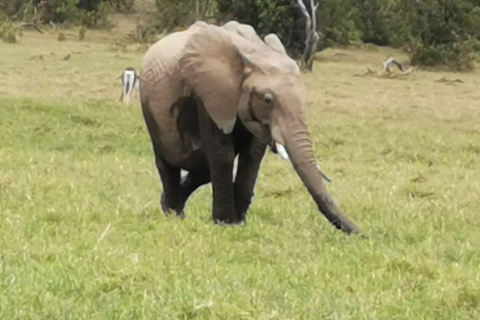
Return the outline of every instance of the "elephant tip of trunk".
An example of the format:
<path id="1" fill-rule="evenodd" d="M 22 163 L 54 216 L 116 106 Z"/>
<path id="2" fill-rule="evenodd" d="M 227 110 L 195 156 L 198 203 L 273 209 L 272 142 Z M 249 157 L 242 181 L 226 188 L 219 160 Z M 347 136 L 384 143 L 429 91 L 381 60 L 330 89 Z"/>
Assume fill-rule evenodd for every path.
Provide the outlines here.
<path id="1" fill-rule="evenodd" d="M 349 236 L 355 235 L 356 236 L 360 236 L 360 237 L 365 239 L 369 238 L 367 234 L 365 233 L 358 227 L 352 223 L 347 226 L 342 224 L 342 226 L 341 227 L 335 226 L 339 229 L 345 233 Z"/>
<path id="2" fill-rule="evenodd" d="M 340 215 L 339 219 L 328 219 L 335 227 L 343 232 L 348 235 L 357 235 L 362 237 L 363 238 L 367 238 L 367 235 L 355 224 L 345 216 L 344 215 Z"/>

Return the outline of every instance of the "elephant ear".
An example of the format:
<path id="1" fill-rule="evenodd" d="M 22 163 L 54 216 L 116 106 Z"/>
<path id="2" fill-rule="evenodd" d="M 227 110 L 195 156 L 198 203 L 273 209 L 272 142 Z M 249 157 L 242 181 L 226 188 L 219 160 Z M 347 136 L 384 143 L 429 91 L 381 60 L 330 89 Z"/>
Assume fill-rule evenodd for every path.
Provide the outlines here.
<path id="1" fill-rule="evenodd" d="M 233 32 L 248 40 L 252 41 L 254 43 L 262 43 L 262 41 L 255 31 L 255 30 L 252 26 L 245 24 L 241 24 L 236 21 L 230 21 L 222 26 L 222 28 L 231 32 Z"/>
<path id="2" fill-rule="evenodd" d="M 265 44 L 275 52 L 280 54 L 280 58 L 275 60 L 271 59 L 270 61 L 270 65 L 275 67 L 280 70 L 284 73 L 289 73 L 293 75 L 300 76 L 300 69 L 296 62 L 289 57 L 280 39 L 274 34 L 268 34 L 264 39 Z"/>
<path id="3" fill-rule="evenodd" d="M 209 25 L 196 28 L 185 45 L 180 61 L 181 69 L 182 74 L 186 82 L 193 90 L 197 96 L 201 98 L 207 112 L 220 129 L 226 134 L 231 133 L 235 124 L 238 112 L 237 107 L 242 91 L 242 84 L 244 64 L 236 46 L 233 45 L 229 32 L 216 26 Z"/>
<path id="4" fill-rule="evenodd" d="M 267 34 L 269 35 L 265 36 L 264 40 L 267 45 L 279 53 L 286 55 L 287 55 L 287 53 L 283 45 L 277 35 L 273 34 Z"/>

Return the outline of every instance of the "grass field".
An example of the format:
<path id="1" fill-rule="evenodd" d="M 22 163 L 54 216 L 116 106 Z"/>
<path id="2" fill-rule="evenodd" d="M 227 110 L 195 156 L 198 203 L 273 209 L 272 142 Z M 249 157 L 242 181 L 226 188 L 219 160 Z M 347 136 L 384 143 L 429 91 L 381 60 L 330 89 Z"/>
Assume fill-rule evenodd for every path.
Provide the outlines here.
<path id="1" fill-rule="evenodd" d="M 461 74 L 416 70 L 412 76 L 386 80 L 362 75 L 368 67 L 378 70 L 386 57 L 402 53 L 382 48 L 329 50 L 321 54 L 313 74 L 304 75 L 309 91 L 308 115 L 316 152 L 326 173 L 334 180 L 328 187 L 345 212 L 369 234 L 369 238 L 347 237 L 333 228 L 319 213 L 290 164 L 269 153 L 263 164 L 247 226 L 239 227 L 217 227 L 211 221 L 211 187 L 201 188 L 187 204 L 185 221 L 162 215 L 158 202 L 161 191 L 149 140 L 138 104 L 126 106 L 117 102 L 121 90 L 118 77 L 125 66 L 139 67 L 144 49 L 133 45 L 123 49 L 111 44 L 115 34 L 88 32 L 85 42 L 58 42 L 55 35 L 26 33 L 17 46 L 0 43 L 0 319 L 353 319 L 480 319 L 480 72 Z M 450 84 L 435 81 L 444 77 L 463 80 Z M 69 61 L 61 59 L 71 53 Z"/>

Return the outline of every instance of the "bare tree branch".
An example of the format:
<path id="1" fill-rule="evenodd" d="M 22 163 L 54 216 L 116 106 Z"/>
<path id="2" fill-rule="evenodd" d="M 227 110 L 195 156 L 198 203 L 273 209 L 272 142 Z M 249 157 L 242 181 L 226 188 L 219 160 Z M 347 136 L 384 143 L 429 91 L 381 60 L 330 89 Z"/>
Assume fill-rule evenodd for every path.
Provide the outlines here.
<path id="1" fill-rule="evenodd" d="M 315 6 L 314 1 L 315 0 L 310 0 L 310 5 L 312 12 L 311 11 L 312 25 L 312 31 L 316 31 L 316 11 L 318 7 L 318 2 Z"/>
<path id="2" fill-rule="evenodd" d="M 38 27 L 35 23 L 26 22 L 22 22 L 15 28 L 23 28 L 32 27 L 37 31 L 42 34 L 45 33 L 40 29 L 39 25 Z"/>
<path id="3" fill-rule="evenodd" d="M 306 35 L 305 48 L 301 64 L 302 67 L 309 70 L 309 71 L 313 71 L 313 62 L 316 50 L 317 45 L 319 40 L 319 36 L 316 30 L 317 26 L 316 15 L 316 11 L 319 5 L 314 3 L 314 0 L 310 0 L 311 13 L 309 13 L 307 9 L 303 0 L 297 0 L 298 5 L 306 21 L 305 29 Z"/>
<path id="4" fill-rule="evenodd" d="M 297 0 L 298 5 L 300 8 L 300 9 L 306 20 L 306 25 L 305 30 L 306 28 L 306 34 L 308 35 L 310 31 L 311 27 L 311 19 L 307 9 L 305 6 L 305 3 L 304 5 L 303 0 Z"/>

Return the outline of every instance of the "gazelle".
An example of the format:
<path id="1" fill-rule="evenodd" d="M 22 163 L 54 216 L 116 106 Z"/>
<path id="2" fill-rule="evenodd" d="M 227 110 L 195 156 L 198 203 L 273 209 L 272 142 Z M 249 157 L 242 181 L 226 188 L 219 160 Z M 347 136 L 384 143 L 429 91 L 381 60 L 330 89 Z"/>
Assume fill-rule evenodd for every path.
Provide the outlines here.
<path id="1" fill-rule="evenodd" d="M 137 74 L 135 69 L 131 67 L 127 67 L 124 71 L 121 76 L 123 88 L 122 89 L 122 93 L 120 99 L 121 102 L 128 104 L 131 98 L 135 98 L 138 94 L 139 86 L 139 82 L 140 78 Z"/>

